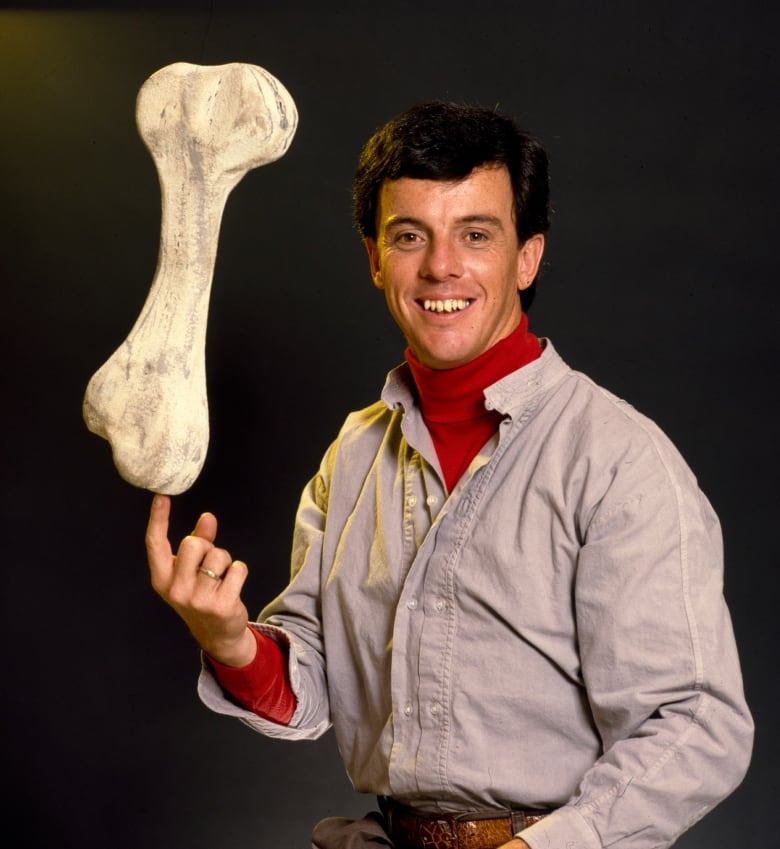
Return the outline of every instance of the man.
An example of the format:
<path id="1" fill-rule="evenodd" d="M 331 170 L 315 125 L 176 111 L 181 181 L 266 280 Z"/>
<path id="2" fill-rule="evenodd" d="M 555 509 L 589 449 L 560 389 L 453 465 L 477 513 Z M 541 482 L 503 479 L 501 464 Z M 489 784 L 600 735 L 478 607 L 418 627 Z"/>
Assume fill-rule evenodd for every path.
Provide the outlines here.
<path id="1" fill-rule="evenodd" d="M 333 725 L 349 776 L 358 791 L 378 795 L 381 810 L 357 821 L 331 818 L 315 828 L 313 847 L 331 849 L 377 846 L 530 849 L 646 849 L 668 845 L 741 782 L 749 760 L 753 732 L 722 588 L 722 553 L 717 519 L 680 455 L 653 423 L 563 363 L 550 342 L 531 335 L 523 307 L 535 285 L 548 225 L 547 161 L 543 148 L 506 118 L 487 110 L 431 102 L 414 108 L 388 123 L 364 147 L 355 181 L 355 217 L 367 248 L 371 274 L 407 341 L 406 364 L 391 372 L 379 403 L 349 416 L 301 499 L 294 535 L 291 583 L 251 626 L 239 595 L 247 568 L 215 545 L 216 519 L 205 513 L 174 557 L 167 539 L 168 499 L 155 497 L 147 537 L 153 585 L 183 618 L 206 655 L 199 693 L 207 705 L 272 736 L 311 740 Z"/>

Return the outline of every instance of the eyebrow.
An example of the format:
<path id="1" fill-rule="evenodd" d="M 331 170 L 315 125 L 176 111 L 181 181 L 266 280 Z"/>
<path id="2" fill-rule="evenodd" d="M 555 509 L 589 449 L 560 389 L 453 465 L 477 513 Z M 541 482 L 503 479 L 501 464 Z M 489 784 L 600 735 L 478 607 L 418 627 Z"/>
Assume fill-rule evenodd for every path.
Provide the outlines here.
<path id="1" fill-rule="evenodd" d="M 496 216 L 485 214 L 473 214 L 458 219 L 458 223 L 470 223 L 491 225 L 502 231 L 503 229 L 503 222 Z"/>
<path id="2" fill-rule="evenodd" d="M 385 221 L 384 225 L 386 229 L 409 226 L 422 228 L 424 225 L 422 220 L 409 216 L 400 216 L 396 217 L 392 217 Z"/>

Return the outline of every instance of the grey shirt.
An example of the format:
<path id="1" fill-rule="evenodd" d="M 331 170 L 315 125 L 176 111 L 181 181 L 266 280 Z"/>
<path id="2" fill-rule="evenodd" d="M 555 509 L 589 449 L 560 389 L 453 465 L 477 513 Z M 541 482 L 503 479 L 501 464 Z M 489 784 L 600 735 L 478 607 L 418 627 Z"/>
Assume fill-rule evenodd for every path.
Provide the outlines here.
<path id="1" fill-rule="evenodd" d="M 290 644 L 290 679 L 299 703 L 289 726 L 278 726 L 232 704 L 205 668 L 200 681 L 201 698 L 213 710 L 240 717 L 254 729 L 275 737 L 311 740 L 333 726 L 349 776 L 358 791 L 389 796 L 428 811 L 453 811 L 514 806 L 557 810 L 521 835 L 535 849 L 596 849 L 607 846 L 635 849 L 666 846 L 738 785 L 749 763 L 752 732 L 730 620 L 722 593 L 722 547 L 718 519 L 680 455 L 654 423 L 564 363 L 547 340 L 543 356 L 485 390 L 486 406 L 505 416 L 496 435 L 481 451 L 452 492 L 447 493 L 406 365 L 390 373 L 380 402 L 349 416 L 301 499 L 295 530 L 290 585 L 261 613 L 259 628 Z"/>

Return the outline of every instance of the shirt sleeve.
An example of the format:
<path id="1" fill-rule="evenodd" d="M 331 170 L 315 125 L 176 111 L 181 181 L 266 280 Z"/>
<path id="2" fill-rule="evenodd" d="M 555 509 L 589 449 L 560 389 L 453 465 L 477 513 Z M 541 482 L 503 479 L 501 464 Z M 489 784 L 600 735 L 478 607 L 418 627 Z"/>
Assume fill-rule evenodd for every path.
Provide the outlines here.
<path id="1" fill-rule="evenodd" d="M 520 834 L 533 849 L 565 846 L 569 849 L 654 849 L 667 846 L 731 792 L 743 779 L 751 754 L 753 723 L 744 699 L 741 674 L 732 628 L 722 591 L 723 557 L 719 521 L 686 465 L 666 439 L 652 432 L 648 450 L 622 468 L 616 463 L 612 485 L 587 522 L 578 562 L 574 598 L 582 675 L 595 725 L 601 738 L 603 754 L 582 779 L 574 798 L 556 812 Z"/>

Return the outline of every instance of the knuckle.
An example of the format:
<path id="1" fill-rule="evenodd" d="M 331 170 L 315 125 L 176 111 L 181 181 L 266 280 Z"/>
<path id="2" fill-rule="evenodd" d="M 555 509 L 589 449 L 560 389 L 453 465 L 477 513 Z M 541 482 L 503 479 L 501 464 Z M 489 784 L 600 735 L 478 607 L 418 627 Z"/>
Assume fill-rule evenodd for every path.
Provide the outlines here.
<path id="1" fill-rule="evenodd" d="M 209 549 L 213 547 L 212 544 L 202 538 L 192 535 L 188 535 L 182 539 L 179 548 L 179 553 L 187 555 L 191 554 L 196 555 L 206 553 Z"/>
<path id="2" fill-rule="evenodd" d="M 230 562 L 227 557 L 215 552 L 209 552 L 204 558 L 202 563 L 204 567 L 209 568 L 223 579 L 228 578 L 230 567 Z"/>
<path id="3" fill-rule="evenodd" d="M 181 541 L 179 547 L 179 553 L 186 553 L 195 549 L 198 545 L 198 541 L 196 537 L 190 536 L 185 536 Z"/>
<path id="4" fill-rule="evenodd" d="M 179 585 L 174 584 L 168 589 L 167 597 L 170 603 L 176 606 L 183 607 L 188 606 L 190 601 L 189 596 Z"/>

